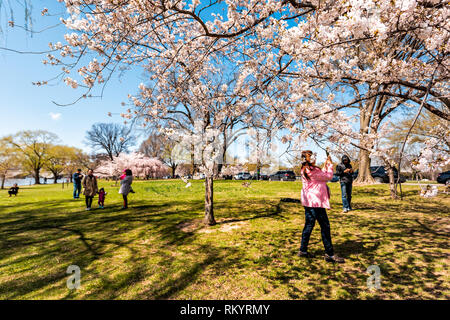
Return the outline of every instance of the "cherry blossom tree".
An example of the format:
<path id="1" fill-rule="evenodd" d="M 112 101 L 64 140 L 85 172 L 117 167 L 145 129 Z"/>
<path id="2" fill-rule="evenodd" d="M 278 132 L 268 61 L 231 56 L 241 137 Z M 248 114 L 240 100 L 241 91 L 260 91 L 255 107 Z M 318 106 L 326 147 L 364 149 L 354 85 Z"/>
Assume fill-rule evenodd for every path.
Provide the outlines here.
<path id="1" fill-rule="evenodd" d="M 370 182 L 370 158 L 380 137 L 379 130 L 384 120 L 400 107 L 415 108 L 420 106 L 448 121 L 450 104 L 448 87 L 449 19 L 448 4 L 442 0 L 343 0 L 278 1 L 238 0 L 214 1 L 70 0 L 63 0 L 70 18 L 61 20 L 73 32 L 65 36 L 67 45 L 58 42 L 49 46 L 60 51 L 62 58 L 49 54 L 44 63 L 62 66 L 64 83 L 72 87 L 85 89 L 81 97 L 90 96 L 96 87 L 106 85 L 113 72 L 130 66 L 140 67 L 149 73 L 148 83 L 141 84 L 139 96 L 129 96 L 135 107 L 122 115 L 126 118 L 147 116 L 151 119 L 160 119 L 169 114 L 168 105 L 176 115 L 168 128 L 185 131 L 191 142 L 202 143 L 202 154 L 216 154 L 217 136 L 223 128 L 221 123 L 228 113 L 240 117 L 252 106 L 264 106 L 266 111 L 261 119 L 264 123 L 277 118 L 282 127 L 290 131 L 283 139 L 289 143 L 299 136 L 299 144 L 312 137 L 328 137 L 334 145 L 352 145 L 360 149 L 359 182 Z M 212 204 L 212 181 L 209 177 L 212 162 L 201 156 L 201 166 L 207 174 L 206 221 L 213 225 Z M 230 65 L 237 69 L 238 76 L 231 90 L 210 79 L 219 78 L 223 67 Z M 194 118 L 199 124 L 189 123 L 189 128 L 183 128 L 184 122 L 179 120 L 194 109 Z M 187 100 L 192 109 L 184 108 Z M 224 103 L 230 96 L 234 102 Z M 220 106 L 213 113 L 213 106 Z"/>
<path id="2" fill-rule="evenodd" d="M 223 167 L 222 171 L 222 175 L 225 176 L 233 176 L 239 173 L 244 171 L 244 167 L 242 164 L 238 163 L 236 164 L 228 164 Z"/>
<path id="3" fill-rule="evenodd" d="M 236 88 L 236 77 L 233 71 L 232 64 L 223 56 L 218 54 L 188 67 L 181 64 L 171 71 L 167 71 L 167 81 L 159 80 L 155 83 L 141 84 L 139 95 L 130 97 L 136 107 L 123 116 L 127 118 L 140 117 L 147 123 L 161 128 L 163 133 L 176 143 L 183 150 L 191 150 L 191 160 L 194 168 L 205 175 L 205 224 L 212 225 L 216 224 L 213 212 L 213 182 L 216 168 L 223 163 L 224 155 L 231 142 L 240 135 L 232 130 L 236 126 L 241 133 L 251 117 L 257 113 L 257 107 L 251 95 Z M 149 70 L 150 78 L 162 76 L 159 74 L 154 74 Z"/>
<path id="4" fill-rule="evenodd" d="M 95 171 L 100 177 L 117 177 L 123 174 L 124 169 L 129 169 L 133 171 L 133 176 L 141 178 L 160 178 L 168 173 L 168 171 L 166 166 L 159 160 L 155 158 L 150 158 L 140 153 L 129 153 L 131 154 L 122 153 L 118 156 L 114 156 L 112 161 L 108 160 L 102 161 Z"/>

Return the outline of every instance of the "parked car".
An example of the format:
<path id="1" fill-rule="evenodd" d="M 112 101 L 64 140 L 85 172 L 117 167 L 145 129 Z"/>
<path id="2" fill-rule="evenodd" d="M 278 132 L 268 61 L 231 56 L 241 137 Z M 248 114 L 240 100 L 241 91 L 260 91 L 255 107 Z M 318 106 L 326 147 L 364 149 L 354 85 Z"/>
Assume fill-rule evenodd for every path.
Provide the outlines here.
<path id="1" fill-rule="evenodd" d="M 450 182 L 450 171 L 445 171 L 447 172 L 443 172 L 438 175 L 437 180 L 438 183 L 447 184 L 449 184 Z"/>
<path id="2" fill-rule="evenodd" d="M 205 179 L 205 174 L 201 173 L 200 174 L 196 174 L 193 176 L 193 180 L 200 180 Z"/>
<path id="3" fill-rule="evenodd" d="M 381 183 L 389 183 L 389 177 L 387 172 L 386 171 L 384 166 L 371 166 L 370 168 L 371 174 L 375 181 Z M 397 181 L 398 177 L 398 172 L 396 168 L 394 168 L 394 180 Z M 402 184 L 403 183 L 407 180 L 406 179 L 405 177 L 401 175 L 399 180 Z M 358 175 L 358 170 L 355 170 L 353 174 L 353 178 L 356 179 Z"/>
<path id="4" fill-rule="evenodd" d="M 250 180 L 252 179 L 252 175 L 248 172 L 241 172 L 237 174 L 234 177 L 235 180 Z"/>
<path id="5" fill-rule="evenodd" d="M 293 171 L 287 170 L 283 170 L 276 172 L 276 173 L 269 176 L 269 180 L 272 181 L 295 181 L 296 179 L 295 173 Z"/>
<path id="6" fill-rule="evenodd" d="M 258 174 L 256 173 L 254 173 L 251 178 L 251 180 L 268 180 L 269 178 L 269 176 L 264 174 L 260 174 L 258 179 Z"/>
<path id="7" fill-rule="evenodd" d="M 231 175 L 224 175 L 221 177 L 225 180 L 232 180 L 233 178 L 233 176 Z"/>

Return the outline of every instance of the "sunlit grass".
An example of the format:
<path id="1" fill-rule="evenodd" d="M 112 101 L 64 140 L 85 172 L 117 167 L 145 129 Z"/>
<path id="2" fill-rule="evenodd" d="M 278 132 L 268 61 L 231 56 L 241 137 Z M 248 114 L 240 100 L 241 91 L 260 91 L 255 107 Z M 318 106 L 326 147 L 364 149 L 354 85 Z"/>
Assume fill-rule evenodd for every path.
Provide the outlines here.
<path id="1" fill-rule="evenodd" d="M 344 265 L 327 264 L 322 257 L 324 252 L 318 224 L 310 240 L 310 252 L 317 256 L 311 260 L 302 260 L 295 255 L 299 247 L 305 212 L 300 204 L 279 202 L 281 198 L 300 198 L 300 182 L 253 182 L 249 189 L 234 181 L 216 181 L 214 188 L 215 214 L 218 225 L 205 228 L 202 223 L 204 194 L 202 181 L 194 181 L 191 188 L 185 188 L 183 181 L 165 181 L 134 182 L 135 194 L 130 195 L 130 209 L 120 211 L 121 197 L 114 182 L 100 181 L 108 193 L 104 209 L 84 210 L 84 200 L 72 200 L 72 186 L 63 190 L 60 185 L 22 187 L 18 196 L 9 198 L 6 191 L 0 193 L 0 299 L 449 299 L 449 264 L 448 235 L 450 230 L 449 197 L 443 195 L 428 200 L 417 196 L 418 186 L 402 186 L 406 196 L 403 201 L 390 199 L 387 185 L 354 187 L 354 212 L 343 214 L 340 205 L 340 191 L 337 183 L 330 183 L 333 207 L 329 212 L 335 251 L 347 259 Z M 367 267 L 375 264 L 381 268 L 381 289 L 373 292 L 367 288 Z M 69 290 L 66 286 L 68 265 L 78 265 L 81 269 L 81 289 Z"/>

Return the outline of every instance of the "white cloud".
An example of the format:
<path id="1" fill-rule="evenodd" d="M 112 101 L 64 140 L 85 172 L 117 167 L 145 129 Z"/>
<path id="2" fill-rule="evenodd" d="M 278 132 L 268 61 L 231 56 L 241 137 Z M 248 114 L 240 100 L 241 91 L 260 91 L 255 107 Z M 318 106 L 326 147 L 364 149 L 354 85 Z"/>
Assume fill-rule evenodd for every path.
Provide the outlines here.
<path id="1" fill-rule="evenodd" d="M 50 112 L 49 114 L 53 121 L 54 119 L 55 121 L 60 119 L 62 114 L 60 113 L 56 113 Z"/>

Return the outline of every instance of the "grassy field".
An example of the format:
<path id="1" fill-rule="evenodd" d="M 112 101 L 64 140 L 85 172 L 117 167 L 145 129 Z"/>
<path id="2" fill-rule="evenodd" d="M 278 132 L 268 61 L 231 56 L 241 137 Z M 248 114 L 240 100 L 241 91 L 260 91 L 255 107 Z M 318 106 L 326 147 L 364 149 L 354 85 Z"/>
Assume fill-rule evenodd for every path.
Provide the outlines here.
<path id="1" fill-rule="evenodd" d="M 0 192 L 0 299 L 449 299 L 449 265 L 450 197 L 442 194 L 432 200 L 417 197 L 418 186 L 403 186 L 406 196 L 403 201 L 390 199 L 387 185 L 354 187 L 354 212 L 343 214 L 340 205 L 340 191 L 337 183 L 330 183 L 333 208 L 328 211 L 335 252 L 346 259 L 346 264 L 329 264 L 323 260 L 323 248 L 318 224 L 311 237 L 309 251 L 317 256 L 312 261 L 297 257 L 304 220 L 304 211 L 300 204 L 280 202 L 283 197 L 300 198 L 301 182 L 253 182 L 250 188 L 244 188 L 239 181 L 215 181 L 215 214 L 218 225 L 205 228 L 201 223 L 203 212 L 203 181 L 195 181 L 190 189 L 186 189 L 181 181 L 153 181 L 132 183 L 137 194 L 130 195 L 130 208 L 122 211 L 118 188 L 106 181 L 100 181 L 107 193 L 105 209 L 84 210 L 84 200 L 72 200 L 72 187 L 62 190 L 60 185 L 24 186 L 17 197 L 8 198 L 6 190 Z M 69 276 L 66 272 L 68 265 L 78 265 L 81 269 L 81 289 L 70 290 L 65 286 Z M 378 264 L 381 271 L 381 290 L 367 289 L 367 267 Z"/>

